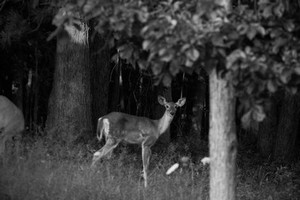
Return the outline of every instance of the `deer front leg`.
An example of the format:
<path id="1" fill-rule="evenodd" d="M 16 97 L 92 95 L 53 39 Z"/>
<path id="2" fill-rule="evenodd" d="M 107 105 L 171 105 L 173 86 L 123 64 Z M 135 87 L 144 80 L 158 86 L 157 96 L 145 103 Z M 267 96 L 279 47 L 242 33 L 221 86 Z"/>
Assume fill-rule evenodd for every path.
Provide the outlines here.
<path id="1" fill-rule="evenodd" d="M 90 166 L 94 167 L 97 161 L 99 160 L 108 154 L 110 155 L 112 152 L 114 148 L 116 148 L 119 142 L 118 142 L 111 138 L 108 138 L 105 145 L 99 150 L 98 151 L 94 153 L 93 158 L 92 165 Z"/>
<path id="2" fill-rule="evenodd" d="M 153 144 L 155 144 L 157 137 L 153 136 L 156 134 L 149 134 L 152 136 L 149 136 L 143 141 L 142 146 L 142 151 L 143 167 L 144 185 L 146 188 L 148 184 L 148 179 L 147 175 L 149 163 L 151 155 L 151 149 L 150 149 Z"/>
<path id="3" fill-rule="evenodd" d="M 146 146 L 142 146 L 142 152 L 143 168 L 143 174 L 144 182 L 144 186 L 147 187 L 148 183 L 147 171 L 148 171 L 149 162 L 151 154 L 151 152 L 150 148 Z"/>

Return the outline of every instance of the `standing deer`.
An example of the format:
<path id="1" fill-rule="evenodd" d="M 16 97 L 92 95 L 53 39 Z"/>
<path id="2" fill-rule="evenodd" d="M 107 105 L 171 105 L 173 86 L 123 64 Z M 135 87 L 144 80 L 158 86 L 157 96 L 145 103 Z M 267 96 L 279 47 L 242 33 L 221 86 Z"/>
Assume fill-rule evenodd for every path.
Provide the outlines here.
<path id="1" fill-rule="evenodd" d="M 186 98 L 181 98 L 175 103 L 171 102 L 167 102 L 165 98 L 161 96 L 158 96 L 158 102 L 166 108 L 164 115 L 158 120 L 154 120 L 144 117 L 140 117 L 118 112 L 113 112 L 100 118 L 99 117 L 97 128 L 97 137 L 100 142 L 104 134 L 106 141 L 106 143 L 101 149 L 94 153 L 93 157 L 92 166 L 95 166 L 96 162 L 102 158 L 107 155 L 111 156 L 113 149 L 117 147 L 120 142 L 124 142 L 134 144 L 138 144 L 142 146 L 143 173 L 144 179 L 144 186 L 147 187 L 147 172 L 150 158 L 151 154 L 151 146 L 153 146 L 159 137 L 167 130 L 171 123 L 178 107 L 182 107 L 186 103 Z"/>
<path id="2" fill-rule="evenodd" d="M 5 147 L 6 141 L 10 139 L 14 136 L 21 133 L 24 129 L 24 118 L 22 113 L 20 109 L 7 98 L 3 96 L 0 95 L 0 156 L 3 156 L 4 150 L 5 152 Z"/>

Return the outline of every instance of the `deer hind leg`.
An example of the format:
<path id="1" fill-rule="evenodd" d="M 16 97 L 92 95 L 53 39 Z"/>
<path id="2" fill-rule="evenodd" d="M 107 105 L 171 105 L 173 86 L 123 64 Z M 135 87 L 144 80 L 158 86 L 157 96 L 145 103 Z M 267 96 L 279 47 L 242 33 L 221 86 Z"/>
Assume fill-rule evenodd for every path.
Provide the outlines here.
<path id="1" fill-rule="evenodd" d="M 2 157 L 4 153 L 5 149 L 5 143 L 6 145 L 5 141 L 6 143 L 5 138 L 0 138 L 0 157 Z"/>
<path id="2" fill-rule="evenodd" d="M 2 157 L 4 153 L 6 144 L 6 140 L 8 139 L 8 134 L 10 134 L 3 129 L 5 128 L 2 128 L 0 134 L 0 157 Z"/>
<path id="3" fill-rule="evenodd" d="M 106 143 L 101 149 L 94 153 L 93 157 L 92 166 L 95 166 L 96 162 L 105 156 L 110 156 L 113 150 L 114 149 L 118 146 L 119 142 L 112 138 L 108 138 L 106 141 Z"/>
<path id="4" fill-rule="evenodd" d="M 147 175 L 148 167 L 150 159 L 151 154 L 151 150 L 149 146 L 142 145 L 142 152 L 143 168 L 143 172 L 144 182 L 144 186 L 147 187 L 148 183 L 148 179 Z"/>

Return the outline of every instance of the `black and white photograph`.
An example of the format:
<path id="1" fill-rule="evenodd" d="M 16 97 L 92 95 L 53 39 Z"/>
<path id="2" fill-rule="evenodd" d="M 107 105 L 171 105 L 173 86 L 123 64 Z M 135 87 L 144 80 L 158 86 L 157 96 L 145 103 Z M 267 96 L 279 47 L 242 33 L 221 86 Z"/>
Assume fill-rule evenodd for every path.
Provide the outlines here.
<path id="1" fill-rule="evenodd" d="M 0 0 L 0 200 L 300 200 L 300 0 Z"/>

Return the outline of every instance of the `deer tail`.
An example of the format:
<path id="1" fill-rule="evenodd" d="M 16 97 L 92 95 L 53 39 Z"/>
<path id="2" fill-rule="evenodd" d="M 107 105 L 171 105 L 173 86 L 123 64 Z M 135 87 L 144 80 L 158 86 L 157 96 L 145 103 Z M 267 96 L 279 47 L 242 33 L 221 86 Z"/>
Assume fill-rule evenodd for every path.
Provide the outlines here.
<path id="1" fill-rule="evenodd" d="M 103 132 L 103 130 L 104 126 L 103 128 L 103 118 L 99 118 L 98 121 L 96 134 L 97 136 L 97 138 L 100 142 L 102 139 L 104 130 Z"/>

